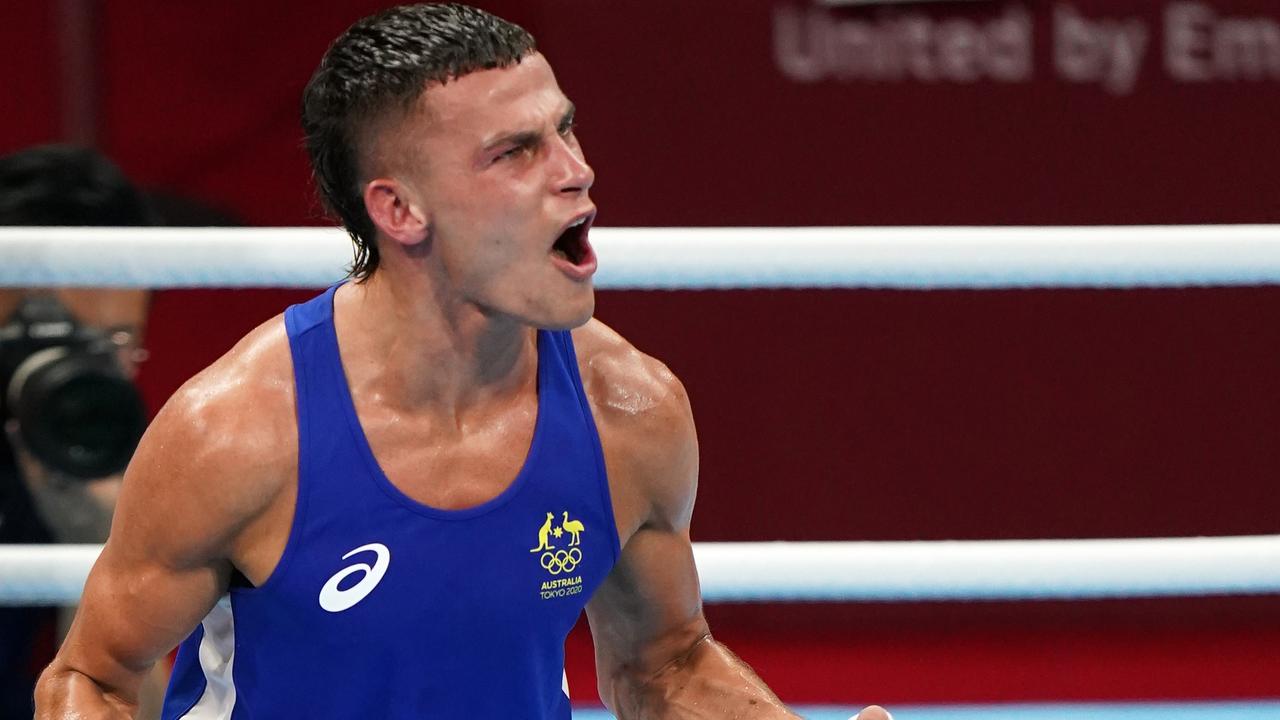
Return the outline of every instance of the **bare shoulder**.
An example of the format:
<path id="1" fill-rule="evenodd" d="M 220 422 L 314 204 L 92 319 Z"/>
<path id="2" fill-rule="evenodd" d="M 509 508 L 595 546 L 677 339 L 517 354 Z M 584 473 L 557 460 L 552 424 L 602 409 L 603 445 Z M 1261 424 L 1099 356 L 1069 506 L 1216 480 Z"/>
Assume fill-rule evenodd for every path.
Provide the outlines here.
<path id="1" fill-rule="evenodd" d="M 647 433 L 657 431 L 672 435 L 691 433 L 693 429 L 688 397 L 681 382 L 663 363 L 637 349 L 620 335 L 598 320 L 591 320 L 588 324 L 574 331 L 573 337 L 585 389 L 600 422 L 604 422 L 623 432 Z"/>
<path id="2" fill-rule="evenodd" d="M 127 540 L 132 534 L 162 542 L 169 536 L 181 536 L 184 541 L 163 544 L 202 556 L 225 554 L 239 531 L 268 505 L 291 476 L 297 457 L 292 365 L 282 316 L 277 316 L 252 331 L 217 361 L 190 379 L 170 398 L 149 427 L 125 475 L 112 537 L 122 532 Z"/>
<path id="3" fill-rule="evenodd" d="M 600 432 L 612 485 L 628 494 L 632 491 L 653 503 L 660 517 L 675 524 L 687 523 L 696 490 L 697 462 L 697 438 L 688 396 L 682 383 L 662 362 L 642 352 L 602 322 L 594 319 L 573 333 L 583 384 Z"/>

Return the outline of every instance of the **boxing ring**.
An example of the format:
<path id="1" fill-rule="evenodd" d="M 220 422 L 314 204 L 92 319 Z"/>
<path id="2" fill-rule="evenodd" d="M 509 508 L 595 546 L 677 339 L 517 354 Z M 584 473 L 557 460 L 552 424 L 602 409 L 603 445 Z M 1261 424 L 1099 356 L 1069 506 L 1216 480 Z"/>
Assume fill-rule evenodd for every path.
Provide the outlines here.
<path id="1" fill-rule="evenodd" d="M 591 239 L 601 259 L 596 285 L 601 289 L 860 288 L 926 289 L 1209 287 L 1280 284 L 1280 227 L 1259 225 L 1054 228 L 595 228 Z M 879 542 L 704 543 L 694 545 L 706 602 L 1064 600 L 1280 593 L 1280 535 L 1142 539 Z M 42 285 L 171 288 L 202 287 L 321 287 L 338 280 L 350 257 L 349 240 L 336 229 L 13 228 L 0 230 L 0 287 Z M 1238 720 L 1280 717 L 1280 702 L 1070 704 L 891 708 L 898 720 L 1055 719 L 1097 718 L 1124 720 L 1203 718 Z M 0 546 L 0 605 L 75 603 L 98 546 Z M 807 717 L 847 719 L 853 708 L 808 708 Z M 574 716 L 596 720 L 607 716 L 586 709 Z"/>

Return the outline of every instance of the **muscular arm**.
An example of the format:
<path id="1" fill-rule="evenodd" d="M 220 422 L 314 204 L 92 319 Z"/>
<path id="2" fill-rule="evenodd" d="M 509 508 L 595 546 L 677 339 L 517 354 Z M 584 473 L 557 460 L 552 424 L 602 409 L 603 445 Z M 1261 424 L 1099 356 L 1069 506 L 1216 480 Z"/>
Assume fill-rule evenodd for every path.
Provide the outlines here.
<path id="1" fill-rule="evenodd" d="M 689 533 L 698 469 L 697 439 L 687 397 L 679 381 L 659 363 L 636 352 L 596 322 L 574 335 L 586 352 L 584 375 L 602 437 L 623 547 L 619 563 L 586 608 L 596 645 L 597 670 L 603 702 L 622 720 L 777 719 L 794 717 L 751 669 L 711 636 L 703 612 Z"/>
<path id="2" fill-rule="evenodd" d="M 54 662 L 44 671 L 36 689 L 36 720 L 132 718 L 137 711 L 140 687 L 151 666 L 190 633 L 226 590 L 237 548 L 278 494 L 277 467 L 289 461 L 268 444 L 279 438 L 268 412 L 245 412 L 254 396 L 276 405 L 277 398 L 231 355 L 181 389 L 151 424 L 126 473 L 109 538 L 88 579 L 77 616 Z"/>

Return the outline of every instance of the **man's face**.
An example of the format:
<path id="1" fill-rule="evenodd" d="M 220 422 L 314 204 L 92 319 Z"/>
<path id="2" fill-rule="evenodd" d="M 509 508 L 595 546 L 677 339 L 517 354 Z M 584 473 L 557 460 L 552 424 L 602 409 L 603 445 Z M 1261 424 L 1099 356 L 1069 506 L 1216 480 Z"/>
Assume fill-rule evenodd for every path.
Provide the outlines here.
<path id="1" fill-rule="evenodd" d="M 532 54 L 513 67 L 475 72 L 446 84 L 432 86 L 423 94 L 416 112 L 399 126 L 401 135 L 386 147 L 399 149 L 398 157 L 385 158 L 387 167 L 407 185 L 429 220 L 431 266 L 462 299 L 489 313 L 512 317 L 541 328 L 570 328 L 588 321 L 594 309 L 592 277 L 597 263 L 586 234 L 596 211 L 587 194 L 595 177 L 573 132 L 573 106 L 559 88 L 549 64 L 541 54 Z"/>
<path id="2" fill-rule="evenodd" d="M 145 357 L 145 351 L 140 350 L 149 301 L 149 290 L 113 288 L 61 288 L 54 290 L 11 288 L 0 288 L 0 324 L 7 322 L 25 298 L 32 294 L 50 292 L 79 324 L 110 332 L 119 349 L 117 356 L 120 367 L 129 378 L 136 377 L 139 362 Z"/>

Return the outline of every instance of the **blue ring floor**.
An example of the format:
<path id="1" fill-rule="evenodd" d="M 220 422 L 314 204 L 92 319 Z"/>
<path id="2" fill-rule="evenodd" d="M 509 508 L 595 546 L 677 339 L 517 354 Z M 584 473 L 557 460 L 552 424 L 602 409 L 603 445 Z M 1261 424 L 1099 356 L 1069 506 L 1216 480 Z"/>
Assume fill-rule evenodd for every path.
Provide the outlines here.
<path id="1" fill-rule="evenodd" d="M 1275 720 L 1280 719 L 1280 701 L 1225 701 L 1221 702 L 1099 703 L 1020 703 L 977 705 L 887 705 L 895 720 Z M 799 706 L 794 709 L 809 720 L 847 720 L 860 708 L 828 706 Z M 611 714 L 598 708 L 574 710 L 574 720 L 614 720 Z"/>

